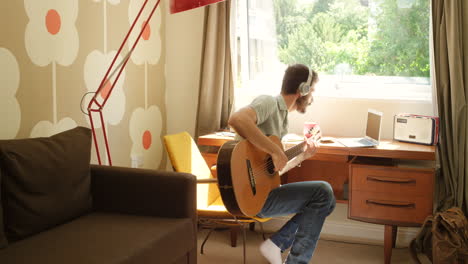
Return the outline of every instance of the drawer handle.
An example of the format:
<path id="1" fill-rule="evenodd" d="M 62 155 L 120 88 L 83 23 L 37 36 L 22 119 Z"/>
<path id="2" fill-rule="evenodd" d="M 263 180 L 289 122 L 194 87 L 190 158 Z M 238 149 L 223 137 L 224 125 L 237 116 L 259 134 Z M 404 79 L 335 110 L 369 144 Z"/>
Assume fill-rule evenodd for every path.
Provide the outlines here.
<path id="1" fill-rule="evenodd" d="M 407 179 L 395 178 L 376 176 L 368 176 L 367 179 L 369 181 L 383 182 L 388 183 L 403 184 L 407 184 L 416 183 L 416 180 L 414 179 Z"/>
<path id="2" fill-rule="evenodd" d="M 377 205 L 390 207 L 405 208 L 415 208 L 415 203 L 400 202 L 392 201 L 373 200 L 366 200 L 366 203 L 369 204 L 373 204 Z"/>

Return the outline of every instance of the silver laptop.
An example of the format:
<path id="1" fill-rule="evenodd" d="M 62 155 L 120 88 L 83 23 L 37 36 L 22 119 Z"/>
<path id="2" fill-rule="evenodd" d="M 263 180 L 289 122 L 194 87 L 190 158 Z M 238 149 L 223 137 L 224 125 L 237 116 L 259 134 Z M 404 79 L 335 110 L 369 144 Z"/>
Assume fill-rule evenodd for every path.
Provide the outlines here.
<path id="1" fill-rule="evenodd" d="M 339 142 L 348 147 L 373 147 L 379 145 L 381 130 L 382 117 L 382 113 L 375 110 L 369 109 L 368 111 L 367 118 L 366 133 L 365 137 L 361 138 L 349 138 L 339 139 Z"/>

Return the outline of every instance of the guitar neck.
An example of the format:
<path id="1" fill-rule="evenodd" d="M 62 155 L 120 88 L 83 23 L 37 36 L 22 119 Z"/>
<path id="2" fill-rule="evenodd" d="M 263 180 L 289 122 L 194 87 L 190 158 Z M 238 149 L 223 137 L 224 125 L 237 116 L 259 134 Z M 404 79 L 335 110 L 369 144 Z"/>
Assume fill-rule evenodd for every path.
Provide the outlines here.
<path id="1" fill-rule="evenodd" d="M 285 151 L 285 153 L 288 159 L 288 161 L 294 158 L 298 155 L 302 153 L 303 152 L 303 148 L 304 146 L 307 142 L 305 141 Z"/>
<path id="2" fill-rule="evenodd" d="M 303 141 L 303 142 L 287 150 L 285 153 L 288 159 L 288 161 L 294 158 L 303 152 L 304 147 L 307 143 L 307 141 Z M 312 138 L 316 138 L 318 134 L 319 130 L 319 126 L 315 126 L 310 133 L 312 136 Z"/>

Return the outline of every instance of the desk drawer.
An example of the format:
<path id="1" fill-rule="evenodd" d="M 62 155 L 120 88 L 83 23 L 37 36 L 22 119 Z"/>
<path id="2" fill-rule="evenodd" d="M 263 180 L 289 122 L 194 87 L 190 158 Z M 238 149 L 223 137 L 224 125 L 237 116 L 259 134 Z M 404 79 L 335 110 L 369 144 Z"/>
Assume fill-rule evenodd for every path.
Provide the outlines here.
<path id="1" fill-rule="evenodd" d="M 364 191 L 394 194 L 406 194 L 414 196 L 425 196 L 432 195 L 433 191 L 433 184 L 434 172 L 430 170 L 405 169 L 393 167 L 366 166 L 360 165 L 351 167 L 351 185 L 352 191 Z"/>
<path id="2" fill-rule="evenodd" d="M 350 204 L 349 218 L 359 220 L 375 223 L 389 223 L 393 224 L 397 223 L 402 224 L 419 224 L 423 222 L 428 215 L 432 213 L 432 196 L 423 196 L 399 195 L 397 196 L 384 193 L 361 191 L 353 191 L 352 194 Z"/>

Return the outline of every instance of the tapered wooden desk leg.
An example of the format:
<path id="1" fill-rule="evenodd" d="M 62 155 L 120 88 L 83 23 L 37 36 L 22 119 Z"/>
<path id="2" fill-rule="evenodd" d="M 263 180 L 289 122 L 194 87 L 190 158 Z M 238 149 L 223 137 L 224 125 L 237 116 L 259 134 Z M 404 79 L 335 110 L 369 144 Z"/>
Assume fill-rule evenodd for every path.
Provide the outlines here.
<path id="1" fill-rule="evenodd" d="M 237 243 L 237 235 L 240 230 L 241 229 L 237 226 L 234 226 L 230 228 L 231 240 L 231 245 L 232 247 L 236 247 Z"/>
<path id="2" fill-rule="evenodd" d="M 391 262 L 392 250 L 395 246 L 397 229 L 397 226 L 387 225 L 385 225 L 384 240 L 384 256 L 385 260 L 384 263 L 386 264 L 390 264 Z"/>

